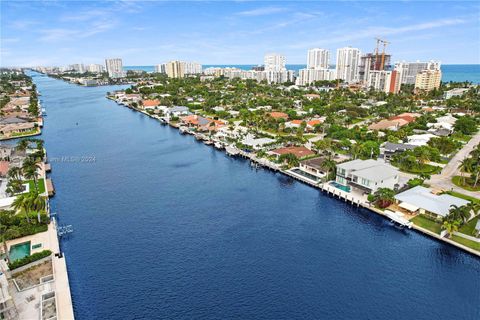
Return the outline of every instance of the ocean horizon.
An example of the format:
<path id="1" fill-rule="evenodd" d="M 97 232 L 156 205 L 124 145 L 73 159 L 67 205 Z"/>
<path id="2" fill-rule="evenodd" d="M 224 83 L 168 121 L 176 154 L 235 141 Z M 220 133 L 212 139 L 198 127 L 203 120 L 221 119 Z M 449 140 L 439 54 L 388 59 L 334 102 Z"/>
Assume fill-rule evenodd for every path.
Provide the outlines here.
<path id="1" fill-rule="evenodd" d="M 459 82 L 468 81 L 476 84 L 480 84 L 480 64 L 445 64 L 441 66 L 442 74 L 442 82 Z M 216 65 L 210 64 L 205 64 L 202 68 L 217 67 L 233 67 L 238 68 L 244 70 L 249 70 L 258 65 L 259 64 L 220 64 Z M 127 70 L 142 70 L 148 72 L 153 72 L 155 67 L 152 65 L 148 65 L 146 66 L 125 66 L 124 69 Z M 302 68 L 306 68 L 306 64 L 287 64 L 286 66 L 288 70 L 293 70 L 296 72 Z"/>

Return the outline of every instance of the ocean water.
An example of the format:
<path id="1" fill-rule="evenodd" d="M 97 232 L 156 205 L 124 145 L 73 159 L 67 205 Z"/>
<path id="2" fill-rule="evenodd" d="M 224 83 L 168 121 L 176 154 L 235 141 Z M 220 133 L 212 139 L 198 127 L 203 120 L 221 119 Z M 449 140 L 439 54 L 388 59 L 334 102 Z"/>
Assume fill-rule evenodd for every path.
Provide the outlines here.
<path id="1" fill-rule="evenodd" d="M 52 201 L 53 210 L 57 212 L 60 224 L 72 224 L 75 232 L 60 243 L 66 257 L 76 319 L 391 319 L 453 319 L 478 320 L 480 316 L 480 259 L 411 230 L 398 230 L 387 220 L 367 210 L 357 208 L 283 175 L 262 169 L 256 171 L 244 160 L 232 158 L 144 115 L 120 106 L 105 98 L 105 93 L 120 87 L 81 87 L 33 73 L 33 80 L 41 93 L 40 99 L 48 114 L 42 134 L 52 166 L 51 176 L 57 192 Z"/>
<path id="2" fill-rule="evenodd" d="M 454 81 L 455 82 L 469 81 L 476 84 L 480 84 L 480 64 L 454 64 L 448 65 L 441 65 L 442 75 L 442 81 L 447 82 Z M 245 70 L 249 70 L 256 65 L 203 65 L 203 68 L 212 67 L 234 67 Z M 126 66 L 124 70 L 143 70 L 147 72 L 154 72 L 154 66 Z M 306 65 L 298 64 L 285 65 L 286 66 L 288 70 L 298 71 L 298 70 L 306 67 Z"/>

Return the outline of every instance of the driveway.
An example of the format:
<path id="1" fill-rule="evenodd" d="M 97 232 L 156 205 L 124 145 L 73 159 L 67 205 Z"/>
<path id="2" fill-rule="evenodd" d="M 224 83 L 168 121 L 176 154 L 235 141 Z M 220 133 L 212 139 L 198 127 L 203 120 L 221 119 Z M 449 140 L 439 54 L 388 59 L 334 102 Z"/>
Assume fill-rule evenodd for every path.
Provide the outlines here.
<path id="1" fill-rule="evenodd" d="M 469 154 L 480 142 L 480 132 L 479 130 L 463 147 L 448 163 L 442 170 L 440 174 L 432 176 L 428 182 L 432 187 L 444 190 L 452 190 L 472 196 L 480 198 L 480 192 L 468 191 L 457 186 L 453 184 L 451 180 L 453 176 L 460 175 L 459 167 L 462 160 L 466 158 Z"/>

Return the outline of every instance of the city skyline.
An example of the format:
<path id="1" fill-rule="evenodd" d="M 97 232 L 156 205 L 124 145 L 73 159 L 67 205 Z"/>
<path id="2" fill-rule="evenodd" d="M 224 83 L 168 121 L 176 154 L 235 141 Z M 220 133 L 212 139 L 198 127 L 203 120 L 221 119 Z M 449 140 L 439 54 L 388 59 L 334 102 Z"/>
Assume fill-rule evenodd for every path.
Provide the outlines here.
<path id="1" fill-rule="evenodd" d="M 122 1 L 110 2 L 2 2 L 1 66 L 61 65 L 75 63 L 100 63 L 109 57 L 121 57 L 126 65 L 153 65 L 176 59 L 198 61 L 204 64 L 261 64 L 265 53 L 276 52 L 286 57 L 287 64 L 306 64 L 306 51 L 316 47 L 331 51 L 330 63 L 334 65 L 336 49 L 348 46 L 359 48 L 362 52 L 372 52 L 375 47 L 375 37 L 382 37 L 391 42 L 387 50 L 392 56 L 392 61 L 440 60 L 444 64 L 480 63 L 479 5 L 472 2 L 449 3 L 417 2 L 404 3 L 374 2 L 315 3 L 309 2 L 292 3 L 288 2 L 225 2 L 219 7 L 217 3 L 139 2 Z"/>

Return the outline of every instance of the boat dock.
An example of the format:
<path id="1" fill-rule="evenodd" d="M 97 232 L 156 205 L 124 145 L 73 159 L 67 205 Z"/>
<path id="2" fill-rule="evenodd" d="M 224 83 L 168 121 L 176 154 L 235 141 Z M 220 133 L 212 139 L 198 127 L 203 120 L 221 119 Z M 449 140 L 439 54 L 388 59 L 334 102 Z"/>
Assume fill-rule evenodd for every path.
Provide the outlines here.
<path id="1" fill-rule="evenodd" d="M 51 197 L 55 195 L 55 191 L 52 180 L 50 179 L 46 179 L 46 189 L 49 197 Z"/>

